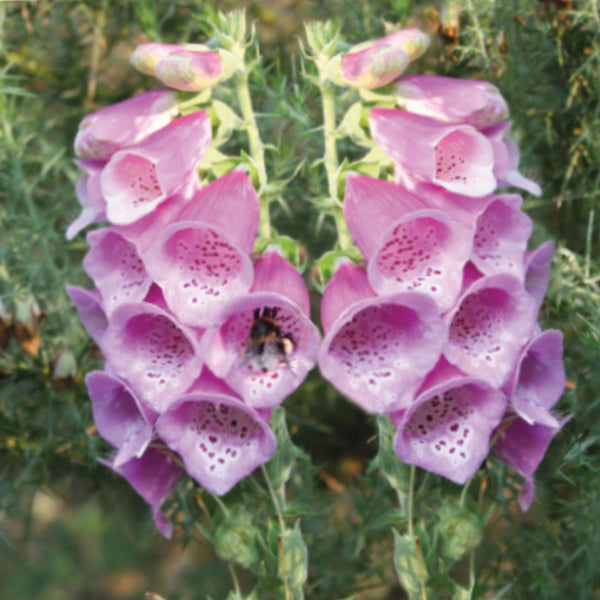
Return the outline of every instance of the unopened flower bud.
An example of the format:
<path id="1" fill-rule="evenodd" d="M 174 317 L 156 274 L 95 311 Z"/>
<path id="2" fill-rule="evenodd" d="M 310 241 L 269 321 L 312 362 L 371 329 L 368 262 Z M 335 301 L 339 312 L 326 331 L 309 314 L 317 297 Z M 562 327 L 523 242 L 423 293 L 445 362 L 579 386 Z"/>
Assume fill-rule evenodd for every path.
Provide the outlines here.
<path id="1" fill-rule="evenodd" d="M 150 42 L 138 45 L 130 57 L 130 64 L 139 71 L 148 75 L 154 75 L 157 63 L 175 50 L 184 49 L 186 46 L 182 44 L 167 44 L 155 42 Z"/>
<path id="2" fill-rule="evenodd" d="M 168 86 L 177 89 L 185 91 L 201 91 L 215 84 L 221 77 L 224 70 L 222 61 L 216 52 L 184 49 L 180 49 L 172 52 L 157 62 L 154 75 Z"/>
<path id="3" fill-rule="evenodd" d="M 53 363 L 52 378 L 57 387 L 66 386 L 74 380 L 77 372 L 77 362 L 73 352 L 70 348 L 63 347 L 59 351 Z"/>
<path id="4" fill-rule="evenodd" d="M 15 301 L 14 322 L 14 329 L 15 335 L 23 350 L 29 355 L 34 356 L 38 353 L 40 342 L 39 321 L 45 316 L 41 311 L 34 297 L 29 297 Z"/>
<path id="5" fill-rule="evenodd" d="M 426 33 L 414 28 L 400 30 L 376 40 L 367 42 L 357 46 L 341 60 L 340 71 L 342 78 L 352 86 L 368 89 L 373 89 L 383 86 L 398 78 L 412 61 L 421 56 L 429 46 L 430 40 Z"/>

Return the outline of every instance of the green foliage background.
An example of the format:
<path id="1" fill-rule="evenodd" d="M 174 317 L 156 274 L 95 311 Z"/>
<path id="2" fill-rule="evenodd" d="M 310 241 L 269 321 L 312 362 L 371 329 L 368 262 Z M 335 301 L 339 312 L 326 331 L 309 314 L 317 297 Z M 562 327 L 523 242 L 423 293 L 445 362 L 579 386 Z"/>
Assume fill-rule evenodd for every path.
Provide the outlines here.
<path id="1" fill-rule="evenodd" d="M 412 70 L 490 80 L 498 86 L 512 108 L 513 132 L 522 152 L 521 171 L 543 184 L 542 199 L 526 198 L 525 208 L 535 221 L 534 245 L 553 238 L 557 244 L 550 287 L 542 316 L 543 327 L 563 330 L 569 386 L 558 408 L 574 417 L 552 444 L 537 477 L 537 501 L 529 513 L 521 515 L 512 495 L 518 483 L 496 463 L 490 462 L 486 502 L 496 504 L 476 557 L 478 576 L 475 598 L 600 599 L 600 503 L 598 483 L 600 476 L 600 285 L 598 215 L 600 172 L 600 22 L 596 0 L 465 0 L 447 3 L 412 0 L 265 0 L 258 2 L 146 0 L 0 2 L 0 297 L 6 316 L 36 300 L 42 313 L 28 332 L 39 339 L 39 351 L 32 357 L 12 335 L 0 352 L 0 598 L 51 600 L 76 599 L 138 599 L 149 589 L 169 599 L 224 598 L 230 587 L 227 570 L 205 541 L 196 541 L 189 525 L 197 516 L 188 506 L 189 489 L 180 490 L 178 509 L 183 513 L 182 541 L 166 542 L 155 535 L 144 505 L 130 488 L 95 461 L 107 449 L 94 430 L 82 375 L 100 365 L 100 357 L 87 337 L 65 292 L 66 283 L 89 286 L 80 262 L 87 249 L 83 234 L 68 244 L 63 237 L 67 225 L 78 213 L 72 143 L 80 119 L 88 112 L 156 85 L 130 68 L 127 57 L 136 44 L 149 39 L 170 42 L 205 40 L 206 20 L 218 10 L 245 7 L 256 22 L 263 61 L 251 78 L 262 137 L 278 148 L 267 156 L 271 179 L 284 179 L 296 173 L 273 220 L 279 231 L 302 240 L 311 262 L 335 243 L 333 223 L 318 223 L 308 201 L 325 190 L 324 175 L 309 165 L 322 154 L 318 92 L 305 78 L 297 41 L 303 21 L 330 18 L 341 26 L 346 41 L 355 42 L 384 34 L 382 19 L 423 27 L 433 35 L 432 49 Z M 292 440 L 309 454 L 313 462 L 300 461 L 290 483 L 291 517 L 300 516 L 311 557 L 307 598 L 403 599 L 390 564 L 395 498 L 377 471 L 365 469 L 376 452 L 375 424 L 314 375 L 285 404 Z M 440 497 L 426 496 L 427 481 L 422 479 L 417 501 L 425 518 L 433 519 Z M 72 354 L 77 363 L 74 373 L 57 372 L 57 367 Z M 448 15 L 456 4 L 462 12 L 454 30 Z M 441 484 L 443 493 L 457 494 L 456 486 Z M 349 144 L 340 148 L 350 156 L 357 150 Z"/>

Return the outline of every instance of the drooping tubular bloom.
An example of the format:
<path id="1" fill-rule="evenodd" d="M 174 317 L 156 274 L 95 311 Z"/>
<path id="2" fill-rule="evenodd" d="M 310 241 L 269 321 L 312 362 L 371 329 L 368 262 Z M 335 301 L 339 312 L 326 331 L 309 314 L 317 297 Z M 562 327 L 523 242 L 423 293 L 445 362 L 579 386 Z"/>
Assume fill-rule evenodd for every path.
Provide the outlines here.
<path id="1" fill-rule="evenodd" d="M 310 319 L 310 306 L 305 282 L 295 267 L 282 257 L 275 248 L 265 252 L 254 267 L 254 281 L 249 293 L 232 300 L 225 306 L 221 324 L 208 329 L 202 338 L 202 347 L 205 353 L 207 366 L 241 396 L 248 405 L 255 407 L 271 407 L 278 404 L 301 384 L 309 370 L 313 368 L 320 337 L 317 329 Z"/>
<path id="2" fill-rule="evenodd" d="M 325 337 L 318 353 L 318 362 L 321 374 L 346 396 L 369 413 L 382 414 L 403 407 L 407 397 L 417 388 L 436 362 L 447 339 L 448 331 L 440 316 L 436 303 L 425 294 L 418 292 L 407 292 L 385 296 L 377 296 L 368 283 L 366 272 L 349 262 L 340 264 L 324 290 L 321 310 Z"/>
<path id="3" fill-rule="evenodd" d="M 107 205 L 106 213 L 109 221 L 115 224 L 129 224 L 150 213 L 165 200 L 188 187 L 195 178 L 197 168 L 207 149 L 211 137 L 210 122 L 204 111 L 197 111 L 176 119 L 138 144 L 116 152 L 105 166 L 100 177 L 101 190 Z"/>
<path id="4" fill-rule="evenodd" d="M 81 121 L 74 145 L 76 154 L 82 158 L 108 160 L 117 151 L 135 144 L 169 124 L 177 113 L 177 104 L 175 94 L 167 89 L 159 89 L 142 93 L 126 100 L 103 108 L 88 115 Z"/>

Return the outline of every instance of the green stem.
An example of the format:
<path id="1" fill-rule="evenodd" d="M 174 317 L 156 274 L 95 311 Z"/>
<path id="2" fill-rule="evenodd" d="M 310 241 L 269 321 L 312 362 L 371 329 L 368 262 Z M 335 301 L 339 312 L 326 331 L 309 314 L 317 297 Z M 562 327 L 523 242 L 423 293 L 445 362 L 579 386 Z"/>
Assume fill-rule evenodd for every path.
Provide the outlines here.
<path id="1" fill-rule="evenodd" d="M 244 68 L 244 71 L 236 73 L 234 77 L 234 83 L 243 119 L 245 123 L 249 146 L 250 154 L 256 164 L 258 179 L 258 193 L 260 201 L 260 209 L 259 236 L 263 238 L 269 238 L 271 234 L 270 218 L 269 211 L 269 202 L 266 194 L 267 178 L 264 153 L 264 146 L 260 137 L 256 119 L 252 104 L 248 81 L 248 73 Z"/>
<path id="2" fill-rule="evenodd" d="M 283 489 L 279 489 L 279 498 L 273 486 L 266 468 L 262 464 L 261 468 L 264 477 L 276 512 L 280 528 L 280 543 L 282 545 L 283 536 L 286 530 L 281 507 L 285 505 L 285 499 Z M 280 545 L 280 560 L 281 562 L 285 595 L 285 600 L 291 600 L 291 591 L 287 579 L 287 570 L 284 551 L 282 546 Z"/>
<path id="3" fill-rule="evenodd" d="M 407 522 L 408 534 L 411 535 L 413 534 L 413 510 L 414 488 L 416 468 L 414 465 L 411 465 L 410 472 L 409 485 L 407 503 Z"/>
<path id="4" fill-rule="evenodd" d="M 336 140 L 335 93 L 335 86 L 327 81 L 323 81 L 320 86 L 322 101 L 324 132 L 324 142 L 325 150 L 324 163 L 327 175 L 329 196 L 333 206 L 333 215 L 335 220 L 338 236 L 338 242 L 341 249 L 346 250 L 352 246 L 352 240 L 343 215 L 342 206 L 338 196 L 337 174 L 339 165 L 338 160 Z"/>

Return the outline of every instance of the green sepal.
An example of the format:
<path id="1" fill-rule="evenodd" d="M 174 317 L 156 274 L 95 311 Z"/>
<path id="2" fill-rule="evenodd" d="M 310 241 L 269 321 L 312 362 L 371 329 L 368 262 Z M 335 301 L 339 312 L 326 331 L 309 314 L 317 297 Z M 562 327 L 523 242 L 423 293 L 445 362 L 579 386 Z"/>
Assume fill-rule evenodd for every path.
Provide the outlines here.
<path id="1" fill-rule="evenodd" d="M 456 500 L 445 499 L 438 511 L 439 521 L 436 526 L 436 532 L 440 539 L 442 555 L 447 559 L 454 561 L 458 560 L 468 552 L 476 548 L 481 542 L 483 535 L 483 524 L 477 514 L 462 506 Z"/>
<path id="2" fill-rule="evenodd" d="M 355 102 L 347 110 L 338 127 L 338 135 L 341 137 L 349 137 L 357 144 L 369 148 L 373 147 L 373 141 L 364 129 L 366 111 L 361 102 Z"/>
<path id="3" fill-rule="evenodd" d="M 212 144 L 207 151 L 200 164 L 200 170 L 205 173 L 209 173 L 214 176 L 210 179 L 215 179 L 229 172 L 241 164 L 246 164 L 243 158 L 235 156 L 229 156 L 222 153 L 215 147 Z"/>
<path id="4" fill-rule="evenodd" d="M 247 568 L 256 563 L 260 556 L 257 543 L 258 533 L 251 516 L 242 505 L 237 505 L 230 509 L 227 515 L 221 512 L 221 517 L 215 527 L 213 537 L 213 541 L 216 552 L 223 560 L 239 564 Z"/>
<path id="5" fill-rule="evenodd" d="M 317 290 L 322 294 L 327 284 L 332 277 L 338 265 L 338 261 L 345 259 L 357 263 L 364 259 L 356 247 L 352 247 L 345 250 L 338 249 L 327 252 L 315 261 L 315 269 L 312 274 L 313 283 Z"/>
<path id="6" fill-rule="evenodd" d="M 303 247 L 295 240 L 287 236 L 275 236 L 268 238 L 257 238 L 252 252 L 261 256 L 270 246 L 276 246 L 284 258 L 292 264 L 302 273 L 306 267 L 306 253 Z"/>
<path id="7" fill-rule="evenodd" d="M 235 130 L 243 130 L 245 125 L 242 119 L 225 103 L 219 100 L 214 100 L 208 110 L 209 115 L 213 123 L 218 123 L 217 129 L 212 141 L 215 147 L 219 147 L 228 141 Z"/>
<path id="8" fill-rule="evenodd" d="M 423 553 L 419 554 L 417 550 L 416 540 L 417 536 L 414 534 L 400 534 L 394 529 L 392 529 L 394 537 L 394 567 L 400 583 L 411 596 L 420 593 L 422 588 L 421 581 L 426 582 L 428 578 L 426 566 L 423 557 Z"/>
<path id="9" fill-rule="evenodd" d="M 396 431 L 394 426 L 389 416 L 378 416 L 377 420 L 379 436 L 378 451 L 376 455 L 369 465 L 369 470 L 380 469 L 386 478 L 391 487 L 400 492 L 405 493 L 409 485 L 410 471 L 410 467 L 398 459 L 393 449 L 393 442 Z"/>

